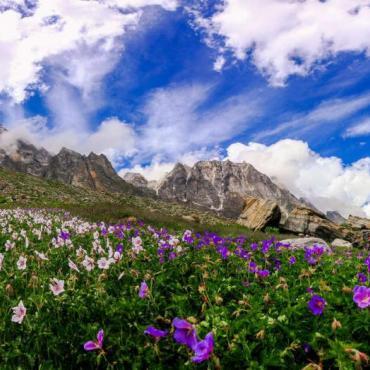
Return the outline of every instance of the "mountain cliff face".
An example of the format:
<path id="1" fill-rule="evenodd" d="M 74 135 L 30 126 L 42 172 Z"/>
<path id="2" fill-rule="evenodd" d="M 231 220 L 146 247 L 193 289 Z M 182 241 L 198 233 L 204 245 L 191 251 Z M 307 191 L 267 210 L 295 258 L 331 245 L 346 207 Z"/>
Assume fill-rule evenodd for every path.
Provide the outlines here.
<path id="1" fill-rule="evenodd" d="M 86 156 L 68 149 L 64 148 L 55 156 L 51 155 L 48 151 L 42 148 L 40 149 L 31 144 L 18 140 L 16 148 L 9 152 L 0 148 L 0 166 L 6 168 L 44 178 L 59 181 L 63 183 L 80 187 L 87 189 L 110 192 L 117 192 L 140 193 L 139 189 L 137 189 L 123 180 L 115 171 L 107 158 L 103 154 L 99 155 L 92 153 Z M 5 131 L 3 127 L 0 134 Z"/>
<path id="2" fill-rule="evenodd" d="M 199 161 L 192 168 L 181 164 L 177 164 L 161 183 L 158 189 L 158 196 L 161 198 L 185 203 L 205 209 L 211 209 L 224 216 L 228 217 L 237 218 L 242 212 L 247 197 L 252 197 L 273 200 L 278 204 L 282 212 L 282 218 L 284 219 L 290 211 L 300 204 L 300 201 L 288 191 L 279 187 L 271 181 L 269 177 L 256 170 L 252 165 L 245 163 L 233 163 L 229 161 Z"/>

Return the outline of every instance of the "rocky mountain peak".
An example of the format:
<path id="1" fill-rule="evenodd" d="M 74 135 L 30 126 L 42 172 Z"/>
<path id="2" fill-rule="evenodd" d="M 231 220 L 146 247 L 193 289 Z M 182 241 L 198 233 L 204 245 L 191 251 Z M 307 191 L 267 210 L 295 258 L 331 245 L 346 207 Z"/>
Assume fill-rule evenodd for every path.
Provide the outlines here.
<path id="1" fill-rule="evenodd" d="M 158 189 L 158 195 L 162 198 L 189 204 L 204 209 L 212 210 L 224 216 L 228 217 L 237 218 L 241 213 L 244 207 L 246 197 L 253 197 L 272 200 L 276 201 L 282 211 L 283 217 L 286 216 L 296 206 L 300 204 L 299 200 L 288 191 L 279 187 L 267 176 L 256 170 L 251 164 L 245 163 L 234 163 L 230 161 L 224 161 L 212 160 L 210 161 L 199 161 L 193 167 L 189 167 L 182 164 L 177 164 L 161 183 Z"/>
<path id="2" fill-rule="evenodd" d="M 129 183 L 135 186 L 140 188 L 143 187 L 148 187 L 148 182 L 146 178 L 140 174 L 138 173 L 131 172 L 127 172 L 123 177 L 124 180 Z"/>

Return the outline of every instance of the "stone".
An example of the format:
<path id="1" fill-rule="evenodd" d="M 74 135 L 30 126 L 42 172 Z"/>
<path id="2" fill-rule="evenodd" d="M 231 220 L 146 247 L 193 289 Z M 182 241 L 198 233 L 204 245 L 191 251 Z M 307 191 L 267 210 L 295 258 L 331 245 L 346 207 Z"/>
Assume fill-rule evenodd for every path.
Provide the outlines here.
<path id="1" fill-rule="evenodd" d="M 288 239 L 282 240 L 279 242 L 285 244 L 289 244 L 291 248 L 296 249 L 303 249 L 306 247 L 310 247 L 314 245 L 318 245 L 323 246 L 326 251 L 331 251 L 331 249 L 329 246 L 323 239 L 319 238 L 310 237 L 306 237 L 304 238 Z"/>
<path id="2" fill-rule="evenodd" d="M 350 215 L 348 218 L 347 223 L 350 227 L 356 230 L 369 229 L 370 229 L 370 219 L 364 218 L 359 217 Z"/>
<path id="3" fill-rule="evenodd" d="M 280 209 L 278 205 L 275 201 L 271 200 L 259 199 L 261 198 L 248 197 L 245 201 L 245 206 L 243 211 L 238 220 L 237 223 L 253 230 L 260 230 L 268 226 L 278 226 L 280 221 L 281 215 Z"/>
<path id="4" fill-rule="evenodd" d="M 316 236 L 328 240 L 332 240 L 336 238 L 342 238 L 343 234 L 342 229 L 337 225 L 331 221 L 326 218 L 323 214 L 317 211 L 304 207 L 296 207 L 289 215 L 285 222 L 280 226 L 285 230 L 289 232 L 298 233 L 302 233 L 306 235 Z"/>
<path id="5" fill-rule="evenodd" d="M 334 248 L 353 248 L 353 246 L 351 242 L 341 239 L 337 238 L 336 239 L 332 241 L 331 246 Z"/>

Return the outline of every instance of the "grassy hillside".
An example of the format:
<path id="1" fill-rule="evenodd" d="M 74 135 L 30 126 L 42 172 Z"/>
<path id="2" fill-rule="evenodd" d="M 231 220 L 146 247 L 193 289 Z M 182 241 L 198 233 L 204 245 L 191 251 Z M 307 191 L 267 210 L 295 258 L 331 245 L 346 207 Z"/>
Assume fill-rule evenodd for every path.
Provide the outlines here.
<path id="1" fill-rule="evenodd" d="M 46 180 L 37 177 L 0 168 L 0 208 L 13 208 L 17 207 L 28 208 L 60 208 L 91 221 L 102 221 L 114 223 L 122 221 L 130 217 L 134 217 L 155 226 L 165 227 L 174 230 L 189 228 L 200 232 L 207 230 L 216 232 L 222 235 L 236 236 L 243 234 L 255 240 L 261 240 L 271 235 L 263 232 L 254 232 L 242 226 L 236 224 L 231 220 L 219 217 L 211 213 L 203 212 L 178 204 L 165 202 L 158 199 L 129 195 L 104 193 L 67 185 L 56 181 Z"/>

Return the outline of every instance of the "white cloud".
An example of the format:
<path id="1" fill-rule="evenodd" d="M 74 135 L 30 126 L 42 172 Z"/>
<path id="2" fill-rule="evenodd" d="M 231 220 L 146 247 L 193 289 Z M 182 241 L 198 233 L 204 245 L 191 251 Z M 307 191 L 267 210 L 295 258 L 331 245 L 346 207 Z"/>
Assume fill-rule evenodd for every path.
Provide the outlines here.
<path id="1" fill-rule="evenodd" d="M 328 128 L 333 128 L 333 123 L 341 123 L 344 119 L 348 118 L 366 108 L 370 106 L 370 94 L 363 94 L 365 95 L 327 100 L 323 102 L 307 113 L 299 115 L 285 122 L 278 124 L 272 128 L 261 130 L 253 136 L 253 140 L 258 141 L 271 137 L 290 136 L 300 136 L 309 131 L 316 130 L 319 126 L 321 133 L 329 127 L 325 125 L 329 123 L 332 125 Z"/>
<path id="2" fill-rule="evenodd" d="M 140 144 L 138 149 L 141 154 L 139 160 L 146 160 L 157 155 L 161 161 L 175 161 L 181 156 L 189 152 L 196 151 L 205 146 L 214 146 L 232 138 L 246 129 L 260 112 L 260 98 L 251 94 L 241 95 L 229 98 L 220 103 L 213 105 L 210 109 L 206 104 L 212 96 L 213 90 L 209 85 L 193 84 L 187 85 L 173 86 L 155 91 L 150 95 L 144 107 L 143 112 L 147 122 L 139 128 Z"/>
<path id="3" fill-rule="evenodd" d="M 119 171 L 119 175 L 123 177 L 127 172 L 133 172 L 138 173 L 144 176 L 147 180 L 152 181 L 159 181 L 163 179 L 174 167 L 177 162 L 190 166 L 192 166 L 197 162 L 203 160 L 220 160 L 222 157 L 217 147 L 210 150 L 204 148 L 200 150 L 192 152 L 187 153 L 178 157 L 176 161 L 176 162 L 166 162 L 161 161 L 158 157 L 154 157 L 149 165 L 143 165 L 137 164 L 132 167 L 128 168 L 124 168 Z"/>
<path id="4" fill-rule="evenodd" d="M 72 127 L 62 130 L 48 127 L 47 121 L 44 117 L 36 116 L 31 118 L 13 122 L 0 137 L 0 147 L 5 149 L 10 152 L 16 148 L 17 139 L 20 139 L 37 145 L 46 149 L 55 154 L 63 147 L 67 147 L 83 154 L 88 154 L 91 152 L 106 154 L 113 163 L 119 162 L 122 157 L 126 157 L 131 155 L 135 152 L 136 139 L 134 129 L 129 125 L 113 117 L 102 122 L 94 132 L 76 127 Z"/>
<path id="5" fill-rule="evenodd" d="M 367 118 L 362 121 L 361 122 L 354 125 L 353 125 L 346 130 L 343 136 L 346 137 L 355 137 L 366 136 L 370 135 L 370 119 L 368 118 Z"/>
<path id="6" fill-rule="evenodd" d="M 46 90 L 48 81 L 44 79 L 43 73 L 46 66 L 58 67 L 66 80 L 74 86 L 82 90 L 84 95 L 89 94 L 98 86 L 104 76 L 111 71 L 124 47 L 120 39 L 128 30 L 137 26 L 142 12 L 141 7 L 148 5 L 158 5 L 168 10 L 174 10 L 176 6 L 176 0 L 103 0 L 99 1 L 71 0 L 39 0 L 32 6 L 28 3 L 20 1 L 0 0 L 0 52 L 1 56 L 0 65 L 0 92 L 8 94 L 16 103 L 23 102 L 33 88 Z"/>
<path id="7" fill-rule="evenodd" d="M 227 148 L 228 159 L 235 162 L 249 162 L 260 171 L 271 177 L 274 181 L 283 186 L 299 197 L 303 197 L 311 202 L 322 211 L 335 210 L 346 216 L 351 213 L 362 216 L 366 213 L 370 217 L 369 207 L 370 197 L 370 158 L 365 158 L 348 166 L 344 165 L 338 157 L 323 157 L 311 150 L 306 142 L 286 139 L 269 146 L 252 142 L 246 145 L 239 143 L 234 143 Z"/>
<path id="8" fill-rule="evenodd" d="M 320 63 L 342 52 L 365 52 L 369 57 L 370 51 L 370 0 L 329 0 L 325 1 L 313 0 L 224 0 L 213 15 L 209 16 L 202 15 L 198 5 L 191 10 L 195 18 L 195 25 L 206 32 L 205 40 L 208 46 L 216 47 L 221 55 L 231 52 L 237 60 L 244 60 L 249 57 L 261 73 L 266 75 L 272 85 L 279 86 L 284 85 L 288 77 L 292 75 L 306 75 Z"/>

